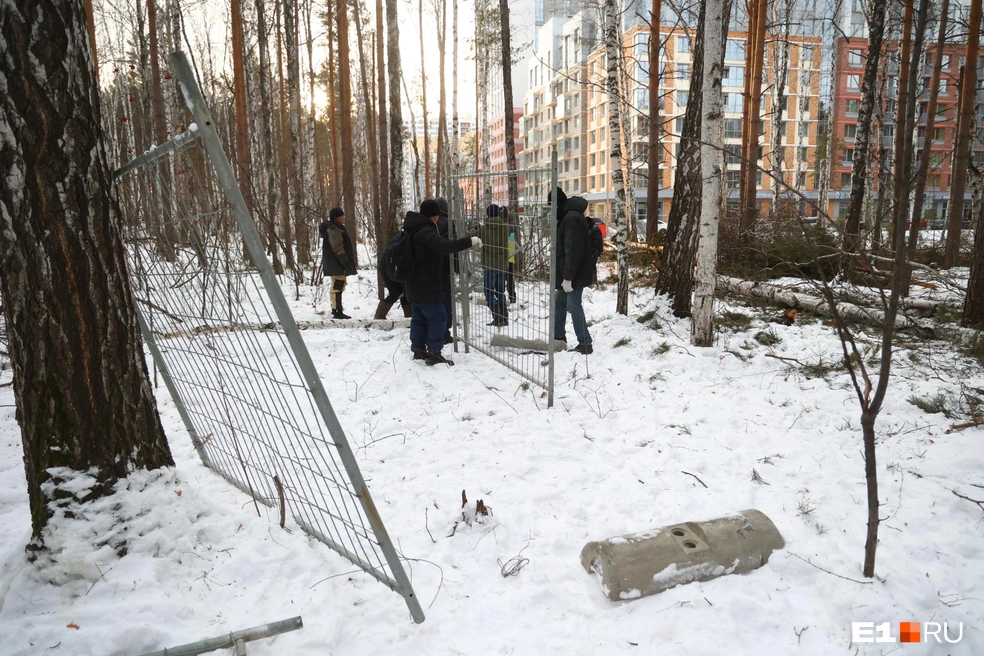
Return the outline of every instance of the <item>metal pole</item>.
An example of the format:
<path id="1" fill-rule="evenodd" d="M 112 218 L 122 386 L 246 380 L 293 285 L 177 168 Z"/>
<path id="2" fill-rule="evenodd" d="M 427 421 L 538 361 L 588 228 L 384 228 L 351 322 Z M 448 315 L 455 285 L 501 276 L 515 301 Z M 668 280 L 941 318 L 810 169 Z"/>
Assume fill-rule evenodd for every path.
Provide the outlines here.
<path id="1" fill-rule="evenodd" d="M 460 293 L 459 297 L 462 311 L 463 339 L 466 353 L 470 353 L 470 324 L 471 320 L 470 313 L 471 277 L 470 256 L 470 250 L 459 253 L 459 272 L 458 277 Z M 458 226 L 458 233 L 462 235 L 467 234 L 467 228 L 464 217 L 464 209 L 466 205 L 463 198 L 458 208 L 460 210 L 457 216 L 459 221 Z M 455 194 L 457 204 L 457 194 Z"/>
<path id="2" fill-rule="evenodd" d="M 396 581 L 392 588 L 403 596 L 415 622 L 423 622 L 424 614 L 368 490 L 351 448 L 324 389 L 320 377 L 301 335 L 268 259 L 235 177 L 233 169 L 221 145 L 213 122 L 184 53 L 177 50 L 170 57 L 187 103 L 199 130 L 217 178 L 231 205 L 244 242 L 250 253 L 305 381 L 333 441 L 359 500 Z"/>
<path id="3" fill-rule="evenodd" d="M 549 408 L 553 407 L 554 399 L 555 343 L 556 284 L 557 268 L 556 254 L 558 249 L 556 244 L 557 236 L 558 210 L 557 195 L 556 191 L 558 187 L 558 157 L 556 148 L 553 148 L 551 158 L 551 198 L 550 221 L 550 261 L 549 292 L 548 296 L 550 300 L 548 316 L 548 348 L 547 352 L 548 364 L 548 377 L 547 384 L 548 400 L 547 404 Z"/>
<path id="4" fill-rule="evenodd" d="M 262 625 L 231 633 L 226 635 L 185 644 L 180 646 L 143 654 L 142 656 L 194 656 L 219 649 L 233 647 L 237 649 L 237 654 L 245 654 L 245 643 L 252 641 L 285 633 L 303 628 L 302 618 L 298 616 L 292 618 Z"/>

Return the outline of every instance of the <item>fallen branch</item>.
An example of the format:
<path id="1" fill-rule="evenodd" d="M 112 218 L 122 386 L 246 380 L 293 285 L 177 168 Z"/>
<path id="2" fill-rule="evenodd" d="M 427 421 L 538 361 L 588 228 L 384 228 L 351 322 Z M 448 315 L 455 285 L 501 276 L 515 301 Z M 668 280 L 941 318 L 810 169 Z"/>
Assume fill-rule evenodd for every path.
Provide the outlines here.
<path id="1" fill-rule="evenodd" d="M 976 500 L 958 493 L 954 490 L 950 490 L 954 495 L 960 498 L 971 502 L 977 504 L 982 511 L 984 511 L 984 500 Z"/>
<path id="2" fill-rule="evenodd" d="M 949 428 L 944 432 L 947 434 L 966 428 L 978 427 L 979 426 L 984 425 L 984 418 L 978 417 L 971 421 L 959 424 L 951 424 Z"/>
<path id="3" fill-rule="evenodd" d="M 872 581 L 861 581 L 840 575 L 814 564 L 809 560 L 804 558 L 792 552 L 791 555 L 819 570 L 845 580 L 861 584 L 872 584 Z"/>
<path id="4" fill-rule="evenodd" d="M 685 471 L 681 471 L 681 473 L 694 477 L 698 482 L 700 482 L 703 487 L 708 488 L 708 487 L 700 478 L 693 474 Z"/>

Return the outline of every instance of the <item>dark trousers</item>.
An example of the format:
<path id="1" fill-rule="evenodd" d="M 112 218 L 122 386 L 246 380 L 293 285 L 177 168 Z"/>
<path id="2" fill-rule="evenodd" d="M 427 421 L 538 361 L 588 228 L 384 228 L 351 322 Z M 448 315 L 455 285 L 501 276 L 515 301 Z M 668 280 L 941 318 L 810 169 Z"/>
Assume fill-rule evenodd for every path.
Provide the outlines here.
<path id="1" fill-rule="evenodd" d="M 446 328 L 446 315 L 445 306 L 442 301 L 427 303 L 412 303 L 412 316 L 410 326 L 410 339 L 412 348 L 424 348 L 428 351 L 438 353 L 442 350 L 444 343 L 444 336 Z"/>
<path id="2" fill-rule="evenodd" d="M 510 303 L 514 303 L 517 301 L 517 297 L 515 287 L 514 263 L 510 261 L 508 264 L 507 279 L 507 290 Z"/>
<path id="3" fill-rule="evenodd" d="M 503 320 L 506 316 L 506 297 L 505 293 L 506 283 L 506 272 L 492 269 L 486 269 L 484 273 L 484 291 L 487 304 L 494 318 Z"/>
<path id="4" fill-rule="evenodd" d="M 443 276 L 442 280 L 444 297 L 443 302 L 446 314 L 446 330 L 445 335 L 450 337 L 453 321 L 452 301 L 451 280 L 450 274 L 448 274 Z"/>

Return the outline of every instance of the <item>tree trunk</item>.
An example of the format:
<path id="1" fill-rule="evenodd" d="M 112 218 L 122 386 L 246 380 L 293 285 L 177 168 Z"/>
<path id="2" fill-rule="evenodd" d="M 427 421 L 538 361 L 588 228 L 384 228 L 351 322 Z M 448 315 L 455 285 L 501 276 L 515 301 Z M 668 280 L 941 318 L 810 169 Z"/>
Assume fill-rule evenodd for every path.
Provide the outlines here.
<path id="1" fill-rule="evenodd" d="M 907 140 L 911 146 L 912 137 L 910 117 L 913 113 L 908 94 L 912 46 L 913 12 L 914 0 L 904 0 L 904 9 L 902 23 L 902 37 L 900 45 L 897 105 L 895 121 L 893 193 L 893 206 L 891 232 L 894 236 L 897 222 L 906 220 L 901 214 L 902 208 L 901 194 L 907 194 L 909 187 L 908 182 L 910 171 L 905 156 L 907 152 L 911 153 L 911 148 L 906 148 Z M 919 69 L 918 60 L 913 59 L 916 64 L 917 74 Z M 904 208 L 908 211 L 908 197 Z"/>
<path id="2" fill-rule="evenodd" d="M 244 195 L 250 214 L 254 213 L 254 201 L 249 148 L 249 128 L 246 97 L 247 93 L 244 57 L 244 37 L 241 0 L 230 0 L 231 22 L 235 110 L 236 114 L 236 152 L 237 172 L 240 186 L 244 191 Z"/>
<path id="3" fill-rule="evenodd" d="M 914 186 L 915 191 L 913 212 L 909 230 L 907 249 L 908 259 L 912 260 L 915 256 L 918 239 L 919 224 L 922 219 L 928 173 L 931 164 L 932 144 L 935 125 L 935 118 L 942 67 L 943 54 L 946 41 L 946 30 L 948 18 L 949 0 L 942 0 L 940 11 L 940 22 L 930 86 L 930 94 L 928 102 L 924 144 Z M 908 296 L 911 274 L 904 280 L 903 295 Z"/>
<path id="4" fill-rule="evenodd" d="M 869 172 L 867 168 L 868 153 L 872 134 L 871 125 L 875 110 L 874 103 L 884 31 L 886 0 L 872 0 L 869 9 L 869 40 L 864 73 L 861 88 L 861 99 L 856 137 L 852 175 L 852 184 L 844 235 L 844 249 L 848 255 L 859 252 L 860 244 L 860 231 L 862 208 Z"/>
<path id="5" fill-rule="evenodd" d="M 290 186 L 296 178 L 292 173 L 292 161 L 290 143 L 290 121 L 287 98 L 287 90 L 284 77 L 283 52 L 283 31 L 281 27 L 281 16 L 282 2 L 278 0 L 275 6 L 275 28 L 277 51 L 279 103 L 279 127 L 280 131 L 279 154 L 280 209 L 280 222 L 282 230 L 286 262 L 289 269 L 297 276 L 302 274 L 293 255 L 296 245 L 293 238 L 293 229 L 290 219 Z"/>
<path id="6" fill-rule="evenodd" d="M 703 180 L 699 237 L 700 246 L 697 265 L 695 304 L 691 325 L 692 330 L 691 343 L 696 346 L 712 346 L 714 336 L 713 309 L 718 235 L 721 212 L 723 161 L 723 105 L 722 82 L 724 57 L 730 7 L 730 0 L 705 0 L 706 6 L 703 30 L 705 37 L 703 60 L 701 139 L 701 171 Z"/>
<path id="7" fill-rule="evenodd" d="M 972 128 L 972 117 L 977 95 L 977 66 L 982 14 L 982 0 L 970 0 L 969 23 L 964 67 L 960 87 L 958 105 L 958 124 L 952 168 L 951 188 L 943 266 L 948 269 L 958 264 L 961 236 L 961 227 L 970 158 L 970 150 L 973 133 Z"/>
<path id="8" fill-rule="evenodd" d="M 744 107 L 742 141 L 742 153 L 739 178 L 740 192 L 740 237 L 745 241 L 752 241 L 759 210 L 757 191 L 759 136 L 761 121 L 762 80 L 764 64 L 767 9 L 767 0 L 751 0 L 749 12 L 748 38 L 746 42 L 746 67 Z M 775 201 L 775 184 L 773 184 L 773 204 Z"/>
<path id="9" fill-rule="evenodd" d="M 362 90 L 362 97 L 365 108 L 366 131 L 368 151 L 367 158 L 369 164 L 371 181 L 369 193 L 372 216 L 373 237 L 377 248 L 378 254 L 382 253 L 383 245 L 387 243 L 382 238 L 379 186 L 378 148 L 375 125 L 375 116 L 373 110 L 373 104 L 370 98 L 370 91 L 372 83 L 368 76 L 364 45 L 364 34 L 360 10 L 356 9 L 353 13 L 357 32 L 357 41 L 360 71 L 360 82 Z M 382 294 L 382 285 L 378 291 Z"/>
<path id="10" fill-rule="evenodd" d="M 399 45 L 399 20 L 397 0 L 386 0 L 388 49 L 389 103 L 390 114 L 389 129 L 390 160 L 389 189 L 389 209 L 394 235 L 398 230 L 402 222 L 404 206 L 403 188 L 404 148 L 401 93 L 400 87 L 402 72 Z"/>
<path id="11" fill-rule="evenodd" d="M 446 76 L 446 62 L 447 0 L 439 0 L 440 16 L 435 17 L 438 22 L 439 76 L 439 109 L 435 179 L 435 196 L 442 197 L 446 195 L 446 161 L 447 139 Z"/>
<path id="12" fill-rule="evenodd" d="M 508 177 L 508 189 L 509 213 L 512 218 L 519 215 L 518 181 L 517 176 L 513 173 L 517 168 L 515 146 L 514 121 L 514 103 L 511 68 L 512 68 L 510 38 L 510 22 L 508 0 L 499 0 L 499 7 L 501 26 L 501 42 L 504 106 L 504 131 L 506 155 L 506 168 L 510 173 Z"/>
<path id="13" fill-rule="evenodd" d="M 984 203 L 977 213 L 974 234 L 974 244 L 967 290 L 963 310 L 962 325 L 970 328 L 984 329 Z"/>
<path id="14" fill-rule="evenodd" d="M 426 63 L 423 30 L 423 19 L 424 15 L 423 8 L 424 0 L 418 0 L 418 11 L 420 35 L 421 61 L 421 78 L 423 141 L 424 187 L 424 197 L 430 193 L 430 136 L 428 126 L 428 113 L 426 89 Z"/>
<path id="15" fill-rule="evenodd" d="M 282 0 L 286 57 L 287 61 L 287 91 L 289 114 L 289 127 L 290 159 L 288 169 L 292 190 L 291 199 L 298 263 L 303 266 L 311 262 L 310 237 L 304 210 L 303 158 L 301 138 L 301 116 L 297 5 L 297 0 Z"/>
<path id="16" fill-rule="evenodd" d="M 336 86 L 336 82 L 340 71 L 336 61 L 335 38 L 335 21 L 333 20 L 337 4 L 337 0 L 326 5 L 327 24 L 329 28 L 327 36 L 327 66 L 330 73 L 327 78 L 326 82 L 328 101 L 328 115 L 329 127 L 328 131 L 331 159 L 331 177 L 329 195 L 331 205 L 338 205 L 342 203 L 341 196 L 343 192 L 339 183 L 342 178 L 342 161 L 339 128 L 339 105 Z"/>
<path id="17" fill-rule="evenodd" d="M 100 119 L 98 91 L 82 2 L 46 3 L 28 0 L 17 10 L 7 7 L 0 11 L 0 74 L 6 82 L 5 93 L 0 96 L 0 119 L 8 137 L 0 141 L 0 158 L 8 172 L 0 177 L 0 273 L 18 419 L 24 447 L 24 462 L 32 520 L 32 546 L 41 547 L 53 500 L 84 502 L 112 493 L 114 484 L 135 468 L 152 469 L 173 464 L 152 393 L 130 289 L 118 217 L 113 211 L 112 184 Z M 96 480 L 85 492 L 58 486 L 74 473 L 85 472 Z"/>
<path id="18" fill-rule="evenodd" d="M 273 154 L 274 148 L 272 137 L 271 95 L 268 83 L 270 67 L 265 9 L 266 0 L 254 0 L 257 19 L 257 28 L 259 67 L 257 78 L 260 97 L 259 110 L 259 139 L 262 155 L 262 165 L 266 175 L 266 187 L 267 203 L 263 220 L 269 254 L 272 258 L 272 266 L 276 275 L 281 275 L 283 271 L 279 250 L 278 238 L 276 232 L 276 220 L 278 204 L 278 193 Z"/>
<path id="19" fill-rule="evenodd" d="M 652 0 L 648 59 L 649 63 L 649 84 L 648 88 L 649 110 L 649 133 L 647 157 L 648 168 L 647 183 L 647 206 L 646 243 L 653 245 L 657 236 L 660 205 L 659 192 L 661 179 L 660 163 L 663 157 L 662 136 L 659 107 L 661 74 L 659 53 L 660 47 L 661 0 Z"/>
<path id="20" fill-rule="evenodd" d="M 456 176 L 459 172 L 460 159 L 459 144 L 459 137 L 458 94 L 458 15 L 457 2 L 452 2 L 453 43 L 452 56 L 452 114 L 451 157 L 451 174 Z"/>
<path id="21" fill-rule="evenodd" d="M 785 168 L 786 164 L 784 140 L 789 138 L 782 134 L 787 122 L 783 120 L 783 107 L 788 104 L 788 98 L 784 91 L 787 85 L 789 61 L 792 0 L 785 0 L 781 7 L 782 14 L 779 22 L 781 29 L 778 39 L 773 41 L 772 53 L 774 64 L 773 69 L 774 73 L 772 89 L 773 94 L 770 148 L 770 158 L 772 182 L 772 200 L 770 206 L 770 216 L 774 218 L 784 204 L 779 194 L 785 195 L 787 190 Z M 777 13 L 781 10 L 777 6 Z"/>
<path id="22" fill-rule="evenodd" d="M 383 22 L 383 0 L 376 0 L 376 40 L 375 44 L 376 62 L 376 79 L 378 104 L 377 108 L 378 133 L 379 185 L 377 191 L 380 202 L 381 224 L 382 228 L 381 241 L 376 248 L 382 248 L 395 234 L 398 228 L 396 212 L 391 211 L 390 198 L 388 137 L 386 69 Z"/>
<path id="23" fill-rule="evenodd" d="M 622 46 L 617 0 L 605 0 L 605 38 L 607 57 L 607 75 L 608 123 L 610 147 L 609 159 L 612 170 L 612 182 L 616 197 L 613 209 L 613 229 L 617 258 L 618 278 L 616 304 L 616 312 L 626 316 L 628 312 L 628 285 L 629 279 L 625 201 L 626 196 L 624 182 L 621 141 L 620 106 L 621 94 L 619 82 L 619 67 Z"/>
<path id="24" fill-rule="evenodd" d="M 340 99 L 339 109 L 342 170 L 342 206 L 347 213 L 345 228 L 355 246 L 359 241 L 359 230 L 358 209 L 356 200 L 355 175 L 354 166 L 355 160 L 352 136 L 350 63 L 347 4 L 346 0 L 337 0 L 338 52 Z M 356 247 L 353 251 L 353 264 L 358 266 L 358 249 Z"/>
<path id="25" fill-rule="evenodd" d="M 673 312 L 676 317 L 687 317 L 691 316 L 694 260 L 697 252 L 698 222 L 701 211 L 702 180 L 701 176 L 700 131 L 701 99 L 699 94 L 692 94 L 686 108 L 674 183 L 674 190 L 663 253 L 660 259 L 659 275 L 655 287 L 656 295 L 671 295 Z M 691 80 L 691 90 L 702 87 L 703 73 L 704 36 L 702 31 L 697 31 L 693 51 L 693 72 Z M 705 11 L 701 2 L 699 24 L 703 24 Z"/>

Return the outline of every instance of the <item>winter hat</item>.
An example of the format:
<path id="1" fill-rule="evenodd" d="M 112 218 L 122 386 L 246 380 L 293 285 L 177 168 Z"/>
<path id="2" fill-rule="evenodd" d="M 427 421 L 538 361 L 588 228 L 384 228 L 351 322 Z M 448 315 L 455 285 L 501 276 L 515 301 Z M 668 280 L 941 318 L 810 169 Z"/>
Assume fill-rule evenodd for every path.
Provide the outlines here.
<path id="1" fill-rule="evenodd" d="M 420 206 L 420 212 L 425 218 L 429 218 L 440 215 L 440 208 L 438 202 L 432 199 L 425 199 Z"/>
<path id="2" fill-rule="evenodd" d="M 562 207 L 567 203 L 568 197 L 560 187 L 556 187 L 555 191 L 557 203 L 557 207 Z M 547 202 L 549 203 L 553 200 L 554 192 L 548 192 Z"/>
<path id="3" fill-rule="evenodd" d="M 332 220 L 336 219 L 345 215 L 345 213 L 343 209 L 339 207 L 335 207 L 330 210 L 329 215 L 329 219 Z"/>
<path id="4" fill-rule="evenodd" d="M 436 198 L 436 203 L 438 204 L 440 215 L 444 217 L 447 217 L 449 213 L 449 209 L 447 200 L 442 197 Z"/>
<path id="5" fill-rule="evenodd" d="M 498 205 L 493 203 L 488 206 L 486 212 L 487 217 L 491 218 L 493 217 L 497 217 L 501 214 L 501 209 Z"/>

